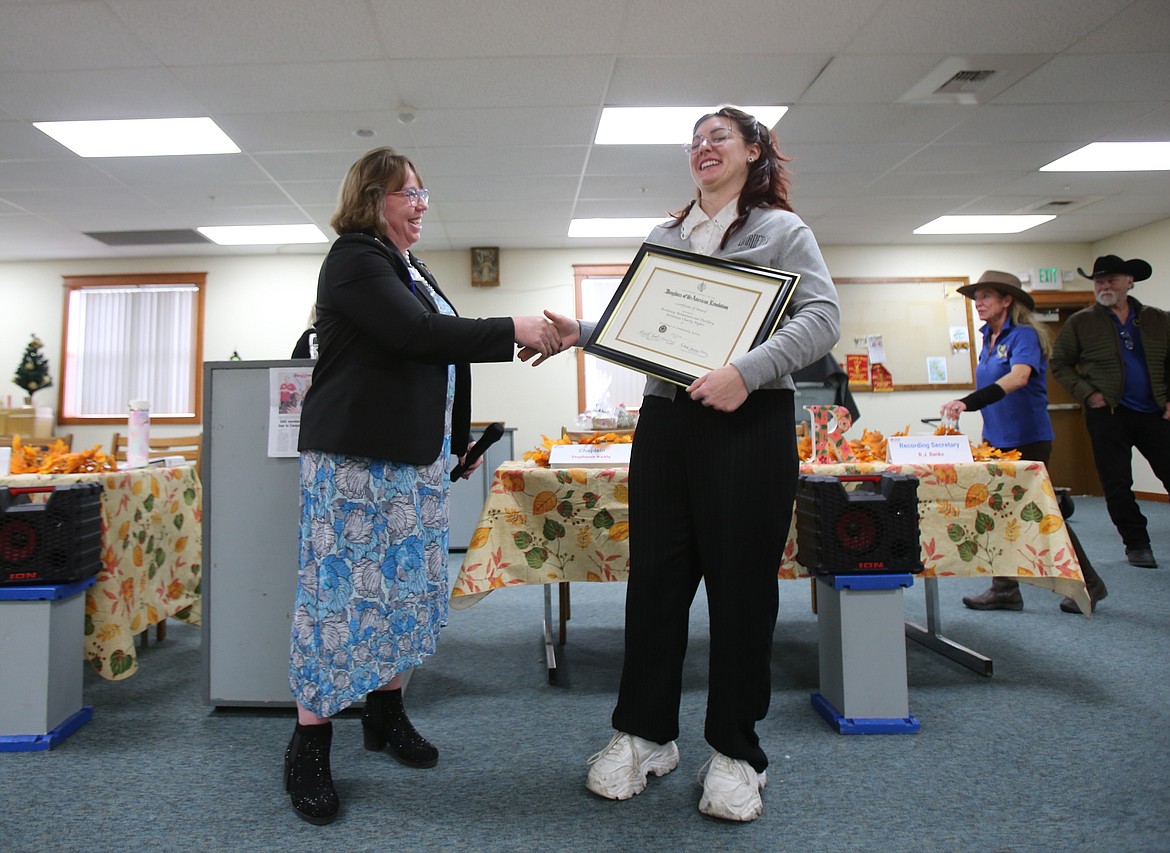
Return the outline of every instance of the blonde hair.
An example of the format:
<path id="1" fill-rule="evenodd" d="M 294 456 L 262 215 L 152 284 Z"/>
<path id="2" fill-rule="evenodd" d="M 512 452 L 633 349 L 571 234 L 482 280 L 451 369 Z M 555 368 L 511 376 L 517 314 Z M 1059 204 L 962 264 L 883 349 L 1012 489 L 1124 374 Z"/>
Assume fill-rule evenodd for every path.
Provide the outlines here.
<path id="1" fill-rule="evenodd" d="M 417 170 L 409 159 L 388 146 L 369 151 L 350 167 L 340 189 L 338 206 L 330 221 L 331 227 L 339 234 L 350 232 L 370 233 L 377 237 L 385 236 L 388 227 L 384 217 L 383 199 L 386 193 L 400 190 L 412 172 L 422 182 Z"/>
<path id="2" fill-rule="evenodd" d="M 1034 312 L 1013 297 L 1009 310 L 1009 315 L 1013 324 L 1017 326 L 1026 326 L 1033 329 L 1037 334 L 1043 357 L 1047 360 L 1052 356 L 1052 344 L 1050 332 L 1036 317 Z"/>

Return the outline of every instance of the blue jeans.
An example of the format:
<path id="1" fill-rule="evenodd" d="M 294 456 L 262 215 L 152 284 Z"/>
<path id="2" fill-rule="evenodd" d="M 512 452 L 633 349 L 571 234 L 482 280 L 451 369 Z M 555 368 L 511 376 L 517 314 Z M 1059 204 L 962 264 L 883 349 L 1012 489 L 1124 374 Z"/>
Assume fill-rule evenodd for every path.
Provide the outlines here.
<path id="1" fill-rule="evenodd" d="M 1134 447 L 1147 459 L 1154 473 L 1170 492 L 1170 421 L 1163 419 L 1160 413 L 1142 413 L 1120 405 L 1111 410 L 1108 406 L 1097 408 L 1085 407 L 1086 424 L 1092 444 L 1096 466 L 1104 491 L 1108 512 L 1127 549 L 1151 547 L 1146 522 L 1133 492 L 1132 453 Z"/>

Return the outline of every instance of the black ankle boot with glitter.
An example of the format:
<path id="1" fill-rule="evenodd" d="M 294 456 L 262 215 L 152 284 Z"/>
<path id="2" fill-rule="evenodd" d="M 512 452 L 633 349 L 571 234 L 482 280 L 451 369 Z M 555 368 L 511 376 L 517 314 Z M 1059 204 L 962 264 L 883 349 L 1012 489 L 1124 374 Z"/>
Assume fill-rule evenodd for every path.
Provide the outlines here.
<path id="1" fill-rule="evenodd" d="M 366 697 L 362 721 L 365 749 L 378 752 L 387 747 L 399 762 L 407 766 L 419 768 L 435 767 L 438 760 L 438 750 L 414 728 L 404 710 L 402 698 L 402 690 L 386 690 L 370 692 Z"/>
<path id="2" fill-rule="evenodd" d="M 298 815 L 307 822 L 319 825 L 329 824 L 337 817 L 340 807 L 339 799 L 333 784 L 330 765 L 330 755 L 332 735 L 332 722 L 319 725 L 306 725 L 297 724 L 285 755 L 285 788 L 290 793 L 292 804 Z"/>

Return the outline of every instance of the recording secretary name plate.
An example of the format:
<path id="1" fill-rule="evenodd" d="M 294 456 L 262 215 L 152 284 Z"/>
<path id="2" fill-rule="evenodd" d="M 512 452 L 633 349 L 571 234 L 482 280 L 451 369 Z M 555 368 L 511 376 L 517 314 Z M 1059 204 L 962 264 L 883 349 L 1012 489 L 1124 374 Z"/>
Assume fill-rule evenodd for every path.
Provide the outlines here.
<path id="1" fill-rule="evenodd" d="M 895 464 L 920 464 L 973 463 L 969 439 L 963 435 L 949 435 L 941 436 L 925 435 L 923 436 L 892 436 L 887 439 L 887 452 L 888 462 Z"/>
<path id="2" fill-rule="evenodd" d="M 725 365 L 771 337 L 800 279 L 798 274 L 707 256 L 644 242 L 599 321 L 593 338 L 583 347 L 586 353 L 686 387 L 701 375 Z"/>

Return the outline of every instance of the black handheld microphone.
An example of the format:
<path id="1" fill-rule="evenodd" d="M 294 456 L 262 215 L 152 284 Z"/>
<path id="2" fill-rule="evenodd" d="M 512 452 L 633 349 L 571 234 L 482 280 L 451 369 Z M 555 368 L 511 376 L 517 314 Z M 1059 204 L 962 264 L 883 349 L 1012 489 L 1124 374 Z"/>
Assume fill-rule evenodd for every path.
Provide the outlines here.
<path id="1" fill-rule="evenodd" d="M 486 427 L 482 436 L 467 452 L 463 462 L 459 463 L 452 469 L 450 477 L 453 483 L 486 452 L 488 448 L 502 437 L 504 433 L 503 423 L 493 422 Z"/>

